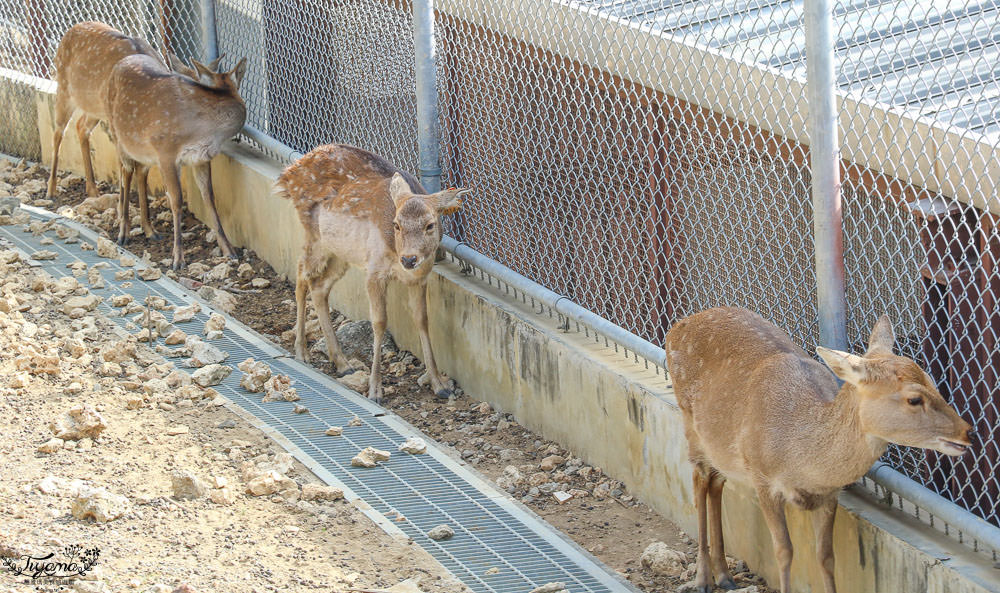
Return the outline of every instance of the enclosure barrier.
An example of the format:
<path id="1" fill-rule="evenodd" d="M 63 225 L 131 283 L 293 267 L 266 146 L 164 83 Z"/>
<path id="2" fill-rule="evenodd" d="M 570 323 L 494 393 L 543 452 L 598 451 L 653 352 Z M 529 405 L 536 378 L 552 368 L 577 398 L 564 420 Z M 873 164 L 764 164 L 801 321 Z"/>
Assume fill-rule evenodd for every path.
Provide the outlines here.
<path id="1" fill-rule="evenodd" d="M 679 318 L 712 305 L 729 304 L 752 307 L 788 331 L 799 345 L 862 348 L 874 317 L 887 311 L 896 323 L 900 353 L 920 361 L 983 440 L 962 460 L 893 447 L 871 477 L 953 528 L 967 542 L 996 556 L 1000 515 L 1000 463 L 997 367 L 1000 362 L 1000 262 L 997 78 L 1000 0 L 923 2 L 844 0 L 803 4 L 784 0 L 720 3 L 520 0 L 498 3 L 481 0 L 356 0 L 334 3 L 317 0 L 143 0 L 111 1 L 0 0 L 0 70 L 45 78 L 59 38 L 71 23 L 100 19 L 186 57 L 247 56 L 249 68 L 241 90 L 250 112 L 243 140 L 286 163 L 318 144 L 336 140 L 364 146 L 419 174 L 430 190 L 439 174 L 444 183 L 477 190 L 448 228 L 451 254 L 566 320 L 566 327 L 620 345 L 626 355 L 660 367 L 664 332 Z M 15 110 L 0 150 L 39 159 L 41 149 L 23 134 Z M 2 107 L 21 111 L 23 84 L 0 76 Z M 806 55 L 825 55 L 828 70 L 806 72 Z M 843 221 L 835 213 L 838 182 L 843 192 Z M 825 33 L 805 26 L 834 22 Z"/>

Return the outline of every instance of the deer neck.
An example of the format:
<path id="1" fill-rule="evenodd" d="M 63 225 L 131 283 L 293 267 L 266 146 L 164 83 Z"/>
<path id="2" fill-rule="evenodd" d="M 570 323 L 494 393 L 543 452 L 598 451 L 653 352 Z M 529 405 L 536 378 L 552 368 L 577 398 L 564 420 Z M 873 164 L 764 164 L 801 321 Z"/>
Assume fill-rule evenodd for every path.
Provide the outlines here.
<path id="1" fill-rule="evenodd" d="M 824 436 L 819 443 L 823 456 L 827 458 L 826 470 L 832 483 L 838 487 L 852 483 L 861 477 L 885 451 L 888 444 L 885 440 L 865 432 L 860 415 L 860 396 L 853 385 L 845 383 L 834 399 L 820 415 L 816 433 Z"/>

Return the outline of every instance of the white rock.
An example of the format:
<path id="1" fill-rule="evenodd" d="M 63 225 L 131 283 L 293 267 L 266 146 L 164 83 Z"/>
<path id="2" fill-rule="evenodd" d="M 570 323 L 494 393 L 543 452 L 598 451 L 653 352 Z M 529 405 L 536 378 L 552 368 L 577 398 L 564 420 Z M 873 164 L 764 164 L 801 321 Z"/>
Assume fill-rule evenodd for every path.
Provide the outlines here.
<path id="1" fill-rule="evenodd" d="M 437 541 L 449 539 L 455 535 L 454 529 L 447 525 L 440 525 L 428 531 L 427 536 L 433 540 Z"/>
<path id="2" fill-rule="evenodd" d="M 210 316 L 209 320 L 205 323 L 203 333 L 207 335 L 213 332 L 222 332 L 226 325 L 226 321 L 224 317 L 218 314 L 213 312 Z"/>
<path id="3" fill-rule="evenodd" d="M 73 516 L 79 520 L 92 519 L 98 522 L 107 522 L 115 519 L 129 512 L 132 507 L 126 497 L 108 492 L 105 488 L 83 488 L 74 500 L 71 510 Z"/>
<path id="4" fill-rule="evenodd" d="M 642 554 L 640 560 L 643 567 L 647 567 L 655 574 L 673 577 L 677 577 L 681 575 L 687 567 L 688 559 L 685 553 L 672 549 L 663 542 L 654 542 L 648 546 Z"/>
<path id="5" fill-rule="evenodd" d="M 345 494 L 340 488 L 316 484 L 304 484 L 301 489 L 301 496 L 302 500 L 322 500 L 329 501 L 343 499 Z"/>
<path id="6" fill-rule="evenodd" d="M 96 253 L 101 257 L 112 259 L 118 258 L 119 256 L 117 245 L 113 242 L 103 237 L 99 237 L 96 246 Z"/>
<path id="7" fill-rule="evenodd" d="M 188 366 L 196 368 L 204 367 L 210 365 L 216 365 L 223 362 L 228 358 L 229 354 L 210 344 L 194 337 L 190 337 L 187 341 L 191 348 L 191 357 L 187 362 Z"/>
<path id="8" fill-rule="evenodd" d="M 525 479 L 523 475 L 516 466 L 511 465 L 505 467 L 502 475 L 496 479 L 496 483 L 501 489 L 509 491 L 521 485 Z"/>
<path id="9" fill-rule="evenodd" d="M 271 284 L 270 280 L 263 278 L 255 278 L 251 280 L 251 284 L 252 288 L 261 289 L 269 287 Z"/>
<path id="10" fill-rule="evenodd" d="M 558 593 L 562 591 L 566 590 L 566 586 L 564 582 L 551 582 L 538 587 L 530 591 L 529 593 Z"/>
<path id="11" fill-rule="evenodd" d="M 422 454 L 426 452 L 427 448 L 427 444 L 422 438 L 416 437 L 410 437 L 398 447 L 400 451 L 411 454 Z"/>
<path id="12" fill-rule="evenodd" d="M 71 408 L 58 420 L 50 423 L 49 428 L 54 434 L 56 438 L 66 440 L 78 440 L 84 438 L 97 438 L 107 427 L 101 415 L 93 408 L 88 405 L 78 405 Z"/>
<path id="13" fill-rule="evenodd" d="M 57 451 L 62 450 L 64 445 L 64 440 L 57 438 L 52 438 L 47 441 L 38 447 L 36 451 L 43 453 L 53 453 Z"/>
<path id="14" fill-rule="evenodd" d="M 328 436 L 342 436 L 342 427 L 336 426 L 332 426 L 327 428 L 324 434 Z"/>
<path id="15" fill-rule="evenodd" d="M 364 370 L 356 370 L 354 372 L 339 378 L 336 380 L 347 387 L 360 393 L 367 393 L 369 387 L 370 377 L 368 372 Z"/>
<path id="16" fill-rule="evenodd" d="M 201 480 L 191 472 L 187 470 L 180 470 L 175 472 L 171 475 L 171 479 L 173 494 L 175 498 L 190 499 L 196 499 L 205 496 L 207 488 Z"/>
<path id="17" fill-rule="evenodd" d="M 204 279 L 206 281 L 212 281 L 221 282 L 227 279 L 231 271 L 231 267 L 229 263 L 223 262 L 213 267 L 209 272 L 205 274 Z"/>
<path id="18" fill-rule="evenodd" d="M 201 310 L 200 303 L 195 302 L 190 305 L 178 308 L 174 311 L 172 323 L 182 323 L 187 322 L 194 318 Z"/>

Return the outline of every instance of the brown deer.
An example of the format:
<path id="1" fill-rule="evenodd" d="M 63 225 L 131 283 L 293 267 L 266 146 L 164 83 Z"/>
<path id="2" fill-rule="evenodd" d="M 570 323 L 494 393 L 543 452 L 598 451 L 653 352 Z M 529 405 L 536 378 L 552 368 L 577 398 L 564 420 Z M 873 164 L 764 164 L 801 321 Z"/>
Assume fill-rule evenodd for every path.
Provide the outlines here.
<path id="1" fill-rule="evenodd" d="M 119 152 L 122 175 L 119 214 L 120 218 L 119 243 L 127 242 L 129 220 L 127 199 L 132 172 L 137 170 L 141 179 L 151 165 L 158 165 L 166 187 L 174 222 L 173 269 L 179 269 L 185 264 L 180 240 L 183 202 L 179 174 L 181 164 L 192 165 L 196 182 L 212 214 L 211 224 L 222 252 L 229 257 L 237 256 L 226 235 L 216 209 L 212 185 L 210 160 L 221 151 L 222 144 L 237 134 L 245 122 L 246 107 L 237 90 L 247 67 L 244 58 L 229 72 L 216 72 L 199 62 L 193 62 L 198 78 L 173 72 L 157 60 L 145 55 L 133 55 L 123 59 L 113 68 L 106 90 L 109 130 Z"/>
<path id="2" fill-rule="evenodd" d="M 306 360 L 306 292 L 310 293 L 326 342 L 329 358 L 339 373 L 350 372 L 351 368 L 339 345 L 330 319 L 328 298 L 332 287 L 351 264 L 364 269 L 374 338 L 368 397 L 381 402 L 381 347 L 386 326 L 386 290 L 389 279 L 395 279 L 408 286 L 411 311 L 418 329 L 425 363 L 432 387 L 439 397 L 450 397 L 450 391 L 437 370 L 429 338 L 426 304 L 426 285 L 441 237 L 441 216 L 459 210 L 465 189 L 450 189 L 427 195 L 419 182 L 378 155 L 352 146 L 332 144 L 316 148 L 285 169 L 277 183 L 279 193 L 293 201 L 305 231 L 305 247 L 299 261 L 296 288 L 297 311 L 295 351 L 297 360 Z"/>
<path id="3" fill-rule="evenodd" d="M 128 56 L 139 54 L 158 61 L 156 52 L 145 39 L 131 37 L 103 23 L 97 22 L 82 22 L 71 27 L 63 37 L 57 49 L 54 64 L 57 86 L 54 111 L 53 152 L 47 195 L 51 198 L 57 194 L 57 175 L 60 146 L 67 126 L 76 109 L 80 109 L 83 113 L 76 123 L 85 172 L 86 190 L 91 197 L 99 194 L 95 183 L 90 148 L 90 136 L 99 121 L 107 121 L 106 95 L 105 86 L 115 65 L 122 59 Z M 140 179 L 140 187 L 145 186 L 145 179 Z M 150 237 L 152 231 L 144 227 Z"/>
<path id="4" fill-rule="evenodd" d="M 970 447 L 971 428 L 945 401 L 930 378 L 913 360 L 892 354 L 895 338 L 888 317 L 879 318 L 872 331 L 867 352 L 862 356 L 819 347 L 816 351 L 833 373 L 811 358 L 782 331 L 756 314 L 741 308 L 715 308 L 680 320 L 666 335 L 666 359 L 683 419 L 691 459 L 699 529 L 696 591 L 710 593 L 714 582 L 725 588 L 736 588 L 726 563 L 721 518 L 721 494 L 727 478 L 753 486 L 770 531 L 780 574 L 780 592 L 788 593 L 792 549 L 785 520 L 784 502 L 815 511 L 812 519 L 826 592 L 835 593 L 832 533 L 839 489 L 858 480 L 892 443 L 935 450 L 958 457 Z M 840 388 L 834 375 L 846 382 Z"/>

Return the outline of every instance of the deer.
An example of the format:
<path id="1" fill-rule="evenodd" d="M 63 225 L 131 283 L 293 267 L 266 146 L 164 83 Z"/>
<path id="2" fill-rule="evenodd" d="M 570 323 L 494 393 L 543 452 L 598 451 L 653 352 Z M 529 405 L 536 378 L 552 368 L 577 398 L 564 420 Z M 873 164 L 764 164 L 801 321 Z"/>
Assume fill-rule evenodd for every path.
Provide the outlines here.
<path id="1" fill-rule="evenodd" d="M 181 241 L 183 200 L 179 174 L 181 165 L 192 165 L 196 183 L 212 214 L 210 222 L 220 249 L 225 256 L 236 259 L 236 253 L 224 231 L 216 208 L 211 176 L 211 161 L 221 150 L 222 144 L 242 130 L 246 117 L 246 106 L 239 93 L 239 85 L 246 71 L 246 60 L 242 58 L 231 71 L 217 72 L 211 67 L 192 60 L 193 67 L 183 73 L 170 70 L 160 61 L 145 55 L 133 55 L 122 59 L 114 66 L 106 86 L 108 127 L 119 153 L 122 186 L 119 197 L 119 244 L 127 243 L 129 225 L 128 204 L 129 186 L 133 172 L 138 172 L 141 181 L 151 165 L 158 165 L 165 184 L 173 219 L 173 270 L 185 266 Z"/>
<path id="2" fill-rule="evenodd" d="M 330 316 L 329 293 L 351 265 L 364 270 L 373 334 L 373 356 L 367 397 L 381 403 L 383 392 L 381 377 L 381 348 L 386 327 L 386 293 L 388 281 L 393 278 L 407 287 L 411 312 L 418 331 L 426 369 L 433 389 L 438 397 L 447 398 L 452 394 L 437 369 L 429 337 L 426 298 L 427 282 L 442 235 L 441 217 L 459 210 L 468 189 L 454 187 L 429 195 L 417 180 L 382 157 L 363 149 L 343 144 L 331 144 L 315 148 L 284 170 L 276 183 L 277 193 L 293 202 L 304 231 L 305 241 L 297 267 L 296 300 L 295 357 L 301 361 L 307 360 L 305 328 L 307 292 L 311 297 L 326 342 L 328 358 L 341 375 L 354 371 L 342 350 L 333 328 Z"/>
<path id="3" fill-rule="evenodd" d="M 665 336 L 666 361 L 682 416 L 693 472 L 693 489 L 698 521 L 698 550 L 694 588 L 700 593 L 709 593 L 715 584 L 727 589 L 736 588 L 726 562 L 721 515 L 722 490 L 727 480 L 748 484 L 755 490 L 770 533 L 779 572 L 781 593 L 791 593 L 789 578 L 793 552 L 785 518 L 785 502 L 811 512 L 818 557 L 826 593 L 835 593 L 833 535 L 838 491 L 859 479 L 886 450 L 889 443 L 935 450 L 950 456 L 961 456 L 971 447 L 972 429 L 942 397 L 931 378 L 911 359 L 893 354 L 894 330 L 885 314 L 873 325 L 866 353 L 858 355 L 817 346 L 816 351 L 827 367 L 812 358 L 781 330 L 757 314 L 742 308 L 713 308 L 690 316 L 676 323 Z"/>
<path id="4" fill-rule="evenodd" d="M 128 36 L 104 23 L 90 21 L 79 23 L 70 28 L 61 39 L 55 55 L 54 64 L 57 86 L 54 109 L 54 119 L 52 165 L 48 183 L 47 196 L 52 199 L 57 193 L 57 178 L 60 146 L 68 124 L 77 109 L 83 112 L 76 125 L 85 172 L 86 192 L 88 196 L 98 196 L 98 190 L 95 182 L 90 147 L 90 135 L 99 122 L 107 120 L 105 85 L 114 66 L 123 58 L 139 54 L 158 61 L 156 51 L 146 40 Z M 147 236 L 153 236 L 152 228 L 144 226 Z M 140 188 L 145 186 L 145 178 L 140 178 Z"/>

